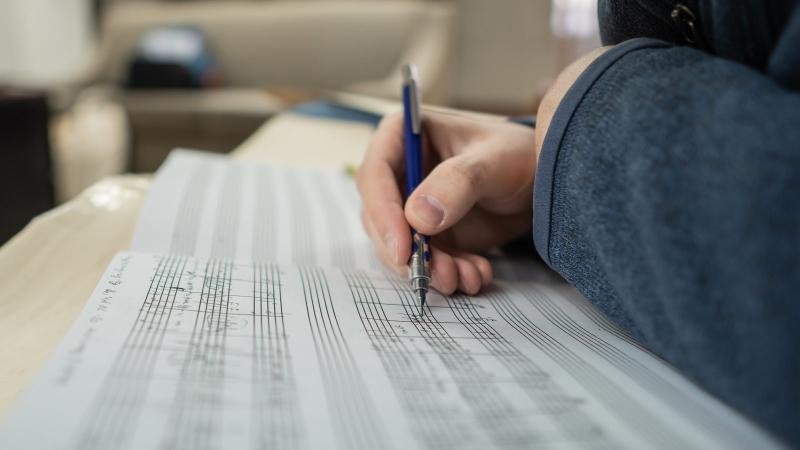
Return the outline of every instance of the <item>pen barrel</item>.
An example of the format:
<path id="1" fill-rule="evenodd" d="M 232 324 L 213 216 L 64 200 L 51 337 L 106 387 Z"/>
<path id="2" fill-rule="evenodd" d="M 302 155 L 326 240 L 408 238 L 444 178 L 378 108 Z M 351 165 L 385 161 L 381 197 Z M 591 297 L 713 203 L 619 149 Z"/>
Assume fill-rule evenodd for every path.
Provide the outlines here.
<path id="1" fill-rule="evenodd" d="M 422 144 L 420 130 L 414 128 L 420 128 L 419 119 L 412 114 L 414 107 L 414 96 L 411 86 L 405 86 L 403 89 L 404 113 L 404 125 L 403 130 L 404 138 L 406 173 L 406 197 L 410 196 L 414 190 L 422 182 L 422 163 L 421 159 L 422 149 Z"/>
<path id="2" fill-rule="evenodd" d="M 412 289 L 416 292 L 421 290 L 426 292 L 431 281 L 430 272 L 430 263 L 431 257 L 428 237 L 413 230 L 412 237 L 412 253 L 409 268 L 409 277 L 411 281 Z"/>

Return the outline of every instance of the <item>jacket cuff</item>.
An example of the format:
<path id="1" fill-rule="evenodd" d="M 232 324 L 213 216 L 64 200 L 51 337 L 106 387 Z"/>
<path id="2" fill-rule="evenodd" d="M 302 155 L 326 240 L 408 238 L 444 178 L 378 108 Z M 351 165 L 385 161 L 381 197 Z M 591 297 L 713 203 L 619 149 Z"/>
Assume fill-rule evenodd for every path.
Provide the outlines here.
<path id="1" fill-rule="evenodd" d="M 552 266 L 550 261 L 549 252 L 551 216 L 551 203 L 554 177 L 560 146 L 571 120 L 581 101 L 597 80 L 606 70 L 626 54 L 639 49 L 671 46 L 672 45 L 659 40 L 648 38 L 635 38 L 619 44 L 607 51 L 590 64 L 572 85 L 559 104 L 551 120 L 541 149 L 535 177 L 533 200 L 533 234 L 534 244 L 539 254 L 548 266 Z"/>

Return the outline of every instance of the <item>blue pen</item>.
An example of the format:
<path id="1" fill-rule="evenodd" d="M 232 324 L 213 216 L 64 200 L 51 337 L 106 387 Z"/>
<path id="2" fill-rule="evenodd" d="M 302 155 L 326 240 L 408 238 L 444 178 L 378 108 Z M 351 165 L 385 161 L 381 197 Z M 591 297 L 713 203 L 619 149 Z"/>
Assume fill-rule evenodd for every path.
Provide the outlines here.
<path id="1" fill-rule="evenodd" d="M 422 180 L 422 146 L 421 135 L 422 131 L 421 114 L 421 97 L 416 66 L 412 64 L 405 64 L 402 69 L 403 79 L 404 141 L 406 172 L 406 199 L 410 196 Z M 431 279 L 430 273 L 431 255 L 429 244 L 429 237 L 421 234 L 412 228 L 412 250 L 409 265 L 409 273 L 412 289 L 415 293 L 420 305 L 420 315 L 424 315 L 424 308 L 426 297 Z"/>

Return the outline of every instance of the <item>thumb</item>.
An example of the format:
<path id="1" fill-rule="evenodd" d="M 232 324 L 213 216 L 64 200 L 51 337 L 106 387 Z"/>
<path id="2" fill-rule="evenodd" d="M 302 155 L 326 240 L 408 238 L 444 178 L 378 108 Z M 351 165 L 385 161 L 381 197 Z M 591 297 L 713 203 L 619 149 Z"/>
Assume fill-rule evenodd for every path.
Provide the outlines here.
<path id="1" fill-rule="evenodd" d="M 465 153 L 446 160 L 436 166 L 433 170 L 414 191 L 407 201 L 405 207 L 405 216 L 410 225 L 420 232 L 429 235 L 435 235 L 447 229 L 456 223 L 471 210 L 475 203 L 480 199 L 487 172 L 483 162 L 475 158 L 473 154 Z"/>

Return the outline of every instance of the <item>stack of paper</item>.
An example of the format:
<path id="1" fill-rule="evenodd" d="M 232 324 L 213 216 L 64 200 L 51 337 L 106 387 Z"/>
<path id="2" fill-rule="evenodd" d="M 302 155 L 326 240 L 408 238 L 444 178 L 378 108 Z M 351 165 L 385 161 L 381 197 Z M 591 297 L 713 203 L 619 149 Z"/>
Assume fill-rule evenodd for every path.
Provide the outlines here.
<path id="1" fill-rule="evenodd" d="M 358 220 L 359 201 L 352 182 L 344 171 L 307 171 L 241 163 L 220 157 L 182 151 L 173 153 L 156 176 L 130 252 L 117 255 L 96 288 L 86 308 L 3 429 L 0 448 L 138 449 L 143 448 L 332 448 L 355 449 L 400 448 L 767 448 L 779 445 L 753 425 L 692 384 L 616 328 L 568 285 L 554 281 L 534 265 L 498 259 L 498 282 L 479 297 L 430 295 L 425 315 L 420 317 L 406 280 L 380 269 Z"/>

